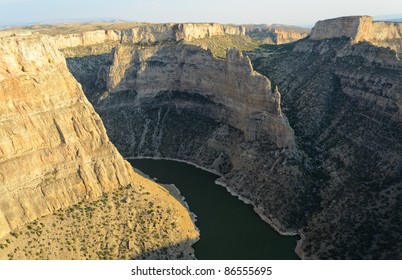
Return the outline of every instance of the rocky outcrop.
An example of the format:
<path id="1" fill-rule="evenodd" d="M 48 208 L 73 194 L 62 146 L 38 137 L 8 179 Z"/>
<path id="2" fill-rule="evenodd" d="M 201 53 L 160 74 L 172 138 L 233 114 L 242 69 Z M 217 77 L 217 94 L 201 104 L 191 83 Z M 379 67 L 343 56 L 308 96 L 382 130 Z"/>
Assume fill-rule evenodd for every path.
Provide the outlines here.
<path id="1" fill-rule="evenodd" d="M 196 39 L 198 39 L 216 36 L 230 35 L 245 36 L 245 29 L 243 26 L 231 25 L 226 25 L 214 23 L 185 23 L 183 24 L 178 24 L 174 27 L 175 31 L 175 39 L 179 40 L 183 39 L 189 41 Z"/>
<path id="2" fill-rule="evenodd" d="M 310 34 L 306 32 L 301 33 L 283 30 L 274 30 L 274 32 L 276 35 L 276 44 L 284 44 L 300 40 L 308 36 Z"/>
<path id="3" fill-rule="evenodd" d="M 230 49 L 227 53 L 226 60 L 216 59 L 211 52 L 195 46 L 187 45 L 173 45 L 160 47 L 151 47 L 140 49 L 131 47 L 121 46 L 114 50 L 112 64 L 107 70 L 106 77 L 107 91 L 111 94 L 127 91 L 134 91 L 141 98 L 145 97 L 150 98 L 155 97 L 159 92 L 174 91 L 197 93 L 206 96 L 216 103 L 224 107 L 228 114 L 221 116 L 221 120 L 243 131 L 249 140 L 253 140 L 263 136 L 269 136 L 278 147 L 292 147 L 294 143 L 293 131 L 287 124 L 280 107 L 280 94 L 277 88 L 273 89 L 269 80 L 253 70 L 249 58 L 244 56 L 237 49 Z"/>
<path id="4" fill-rule="evenodd" d="M 87 46 L 104 43 L 104 42 L 113 41 L 121 43 L 150 43 L 170 41 L 177 41 L 184 40 L 191 41 L 195 39 L 226 35 L 245 35 L 245 30 L 242 26 L 218 24 L 216 23 L 207 23 L 203 24 L 199 23 L 187 23 L 177 24 L 170 23 L 166 24 L 139 24 L 132 27 L 119 30 L 120 29 L 111 29 L 88 31 L 77 33 L 56 35 L 56 36 L 51 37 L 58 49 L 71 48 L 82 46 Z"/>
<path id="5" fill-rule="evenodd" d="M 76 34 L 57 35 L 51 38 L 58 49 L 71 48 L 79 46 L 88 46 L 103 43 L 107 41 L 121 41 L 121 36 L 120 32 L 113 30 L 97 30 L 95 31 L 89 31 Z"/>
<path id="6" fill-rule="evenodd" d="M 262 24 L 260 25 L 246 25 L 246 34 L 252 38 L 262 41 L 263 43 L 274 44 L 284 44 L 299 40 L 304 38 L 309 35 L 310 30 L 305 28 L 295 27 L 297 26 L 272 25 L 268 25 Z"/>
<path id="7" fill-rule="evenodd" d="M 266 75 L 281 89 L 283 104 L 291 126 L 295 131 L 297 147 L 307 155 L 311 166 L 304 176 L 311 178 L 309 191 L 313 198 L 311 208 L 314 212 L 307 217 L 307 222 L 301 231 L 303 237 L 297 249 L 298 253 L 302 258 L 343 259 L 400 259 L 402 255 L 401 247 L 402 229 L 399 220 L 401 216 L 402 180 L 401 110 L 402 64 L 393 50 L 375 46 L 368 42 L 352 42 L 351 38 L 362 38 L 355 34 L 363 34 L 362 22 L 371 22 L 369 18 L 354 18 L 328 21 L 327 30 L 320 22 L 312 33 L 312 40 L 304 40 L 289 47 L 280 47 L 275 50 L 262 48 L 249 54 L 255 68 Z"/>
<path id="8" fill-rule="evenodd" d="M 84 200 L 94 200 L 114 189 L 132 186 L 136 190 L 144 187 L 149 195 L 146 204 L 158 205 L 161 212 L 169 211 L 179 218 L 177 225 L 183 230 L 169 228 L 170 223 L 163 223 L 155 217 L 151 219 L 156 230 L 173 233 L 167 239 L 161 237 L 157 244 L 164 246 L 189 240 L 195 241 L 198 235 L 195 229 L 188 211 L 182 204 L 161 187 L 135 173 L 129 164 L 121 156 L 109 140 L 101 120 L 85 97 L 80 86 L 67 69 L 65 60 L 50 38 L 44 37 L 33 37 L 3 36 L 0 42 L 0 217 L 0 238 L 19 227 L 40 217 L 51 213 L 58 209 L 63 209 Z M 133 204 L 134 210 L 141 204 Z"/>
<path id="9" fill-rule="evenodd" d="M 235 25 L 212 23 L 184 23 L 176 24 L 172 23 L 162 24 L 143 24 L 131 25 L 131 27 L 122 28 L 117 25 L 113 30 L 113 25 L 109 26 L 105 29 L 62 34 L 52 36 L 52 39 L 59 49 L 71 48 L 101 44 L 105 42 L 128 43 L 150 43 L 185 40 L 189 42 L 200 39 L 229 35 L 232 36 L 248 36 L 268 44 L 284 44 L 299 40 L 306 37 L 309 33 L 308 29 L 293 26 L 271 25 Z M 46 34 L 46 31 L 41 31 Z"/>
<path id="10" fill-rule="evenodd" d="M 351 38 L 354 43 L 365 41 L 369 42 L 377 46 L 388 47 L 394 50 L 398 53 L 402 53 L 402 23 L 390 22 L 374 22 L 372 17 L 368 16 L 355 16 L 353 17 L 344 17 L 326 20 L 318 22 L 312 30 L 310 37 L 314 40 L 319 40 L 344 37 Z"/>

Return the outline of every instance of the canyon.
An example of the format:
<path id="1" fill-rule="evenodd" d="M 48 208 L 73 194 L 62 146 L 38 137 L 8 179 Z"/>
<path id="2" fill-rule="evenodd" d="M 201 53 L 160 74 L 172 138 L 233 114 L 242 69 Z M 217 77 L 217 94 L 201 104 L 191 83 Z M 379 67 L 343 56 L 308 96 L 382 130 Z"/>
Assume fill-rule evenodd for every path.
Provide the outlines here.
<path id="1" fill-rule="evenodd" d="M 95 243 L 79 253 L 62 253 L 51 258 L 98 258 L 106 255 L 110 258 L 193 258 L 190 246 L 199 238 L 191 214 L 180 196 L 137 174 L 122 157 L 166 158 L 190 162 L 220 175 L 217 182 L 241 200 L 252 205 L 261 218 L 283 235 L 301 235 L 296 251 L 302 259 L 398 259 L 402 257 L 401 219 L 402 179 L 402 100 L 401 27 L 399 23 L 374 22 L 370 16 L 331 19 L 318 22 L 307 37 L 307 30 L 262 25 L 178 24 L 124 24 L 93 26 L 61 26 L 1 32 L 0 81 L 1 120 L 0 171 L 2 197 L 0 201 L 0 240 L 14 240 L 15 230 L 28 226 L 43 231 L 58 220 L 54 231 L 45 234 L 44 241 L 52 240 L 52 233 L 59 237 L 63 229 L 83 218 L 73 212 L 89 206 L 95 229 L 102 227 L 98 201 L 111 208 L 108 218 L 126 226 L 100 231 L 106 236 L 124 236 L 113 249 L 99 250 L 102 243 Z M 146 238 L 149 228 L 153 228 L 152 238 Z M 139 230 L 137 224 L 153 225 Z M 92 229 L 82 226 L 80 234 Z M 17 243 L 27 246 L 29 238 Z M 16 249 L 16 245 L 8 244 L 6 249 Z M 168 220 L 178 216 L 173 226 Z M 129 219 L 133 211 L 137 219 Z M 222 53 L 222 47 L 231 47 Z"/>

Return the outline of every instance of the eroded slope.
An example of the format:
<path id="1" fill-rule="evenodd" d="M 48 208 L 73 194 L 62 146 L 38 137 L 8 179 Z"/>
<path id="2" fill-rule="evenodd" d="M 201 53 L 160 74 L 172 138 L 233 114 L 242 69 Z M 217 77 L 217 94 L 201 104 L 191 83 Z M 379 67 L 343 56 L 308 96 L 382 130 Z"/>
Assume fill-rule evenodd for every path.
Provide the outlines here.
<path id="1" fill-rule="evenodd" d="M 270 77 L 274 83 L 281 88 L 285 111 L 288 115 L 290 124 L 295 131 L 298 146 L 307 153 L 314 165 L 313 179 L 317 182 L 316 187 L 318 192 L 317 201 L 320 205 L 302 232 L 304 236 L 303 242 L 299 244 L 299 254 L 305 258 L 354 258 L 358 259 L 375 258 L 401 258 L 402 229 L 399 220 L 401 220 L 402 178 L 402 136 L 401 113 L 402 65 L 395 52 L 389 49 L 377 47 L 367 42 L 355 43 L 351 38 L 334 36 L 338 38 L 307 40 L 280 47 L 265 46 L 254 52 L 249 53 L 256 68 Z M 341 19 L 337 30 L 342 27 L 345 19 Z"/>

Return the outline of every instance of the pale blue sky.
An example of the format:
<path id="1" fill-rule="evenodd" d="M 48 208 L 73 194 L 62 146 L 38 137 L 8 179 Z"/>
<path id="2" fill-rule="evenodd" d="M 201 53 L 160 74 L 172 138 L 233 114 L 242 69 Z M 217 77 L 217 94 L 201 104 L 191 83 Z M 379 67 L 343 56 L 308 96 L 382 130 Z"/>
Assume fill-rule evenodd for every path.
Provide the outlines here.
<path id="1" fill-rule="evenodd" d="M 107 18 L 115 18 L 136 21 L 159 22 L 211 22 L 234 23 L 258 23 L 309 24 L 321 19 L 350 15 L 360 15 L 364 14 L 373 15 L 402 14 L 402 0 L 368 0 L 364 1 L 344 0 L 303 0 L 299 1 L 293 0 L 111 0 L 0 0 L 0 24 L 9 23 L 25 23 L 56 20 L 60 19 Z"/>

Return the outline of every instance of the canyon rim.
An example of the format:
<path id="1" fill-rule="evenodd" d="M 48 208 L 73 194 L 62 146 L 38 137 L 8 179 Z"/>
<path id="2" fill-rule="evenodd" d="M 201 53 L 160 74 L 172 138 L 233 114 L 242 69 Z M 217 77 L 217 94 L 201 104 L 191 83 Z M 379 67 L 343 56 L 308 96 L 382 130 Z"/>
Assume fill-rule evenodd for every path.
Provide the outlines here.
<path id="1" fill-rule="evenodd" d="M 190 162 L 220 175 L 218 182 L 240 199 L 252 205 L 261 218 L 281 234 L 302 236 L 295 249 L 301 259 L 400 259 L 402 255 L 402 74 L 402 23 L 376 22 L 369 15 L 321 20 L 310 30 L 288 26 L 175 23 L 160 24 L 134 23 L 71 24 L 48 26 L 39 25 L 0 31 L 0 257 L 6 259 L 193 259 L 195 254 L 190 246 L 200 238 L 190 207 L 176 191 L 159 185 L 135 171 L 124 159 L 131 157 L 167 158 Z M 95 237 L 88 241 L 88 233 Z"/>

